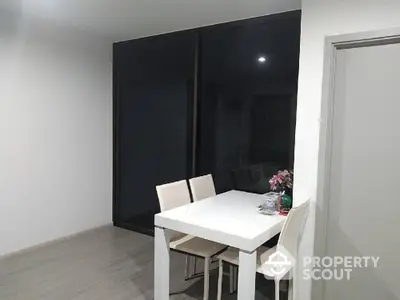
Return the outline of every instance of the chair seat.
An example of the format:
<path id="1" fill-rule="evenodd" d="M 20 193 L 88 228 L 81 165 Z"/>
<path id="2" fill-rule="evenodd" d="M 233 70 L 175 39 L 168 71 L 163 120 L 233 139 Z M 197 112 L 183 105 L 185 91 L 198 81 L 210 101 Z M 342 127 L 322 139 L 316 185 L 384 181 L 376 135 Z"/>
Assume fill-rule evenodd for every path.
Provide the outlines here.
<path id="1" fill-rule="evenodd" d="M 263 270 L 263 265 L 269 258 L 272 254 L 276 252 L 276 247 L 270 248 L 262 246 L 262 247 L 258 248 L 257 251 L 257 272 L 271 277 L 275 277 L 274 276 L 273 274 L 265 274 L 265 270 Z M 239 265 L 239 250 L 235 248 L 229 247 L 227 250 L 217 256 L 217 259 L 224 261 L 234 265 Z"/>
<path id="2" fill-rule="evenodd" d="M 204 239 L 188 235 L 186 235 L 181 238 L 170 242 L 170 248 L 179 251 L 198 256 L 206 258 L 210 258 L 221 251 L 227 247 L 227 246 L 217 243 Z"/>

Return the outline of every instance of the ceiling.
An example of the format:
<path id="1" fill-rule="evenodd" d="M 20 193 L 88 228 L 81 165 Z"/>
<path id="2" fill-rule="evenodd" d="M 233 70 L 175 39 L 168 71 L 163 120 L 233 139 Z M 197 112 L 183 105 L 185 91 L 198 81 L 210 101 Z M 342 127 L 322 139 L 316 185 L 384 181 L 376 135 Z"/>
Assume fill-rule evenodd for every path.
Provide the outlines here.
<path id="1" fill-rule="evenodd" d="M 92 32 L 97 35 L 101 35 L 114 41 L 119 41 L 173 31 L 247 18 L 297 9 L 301 8 L 301 0 L 0 0 L 0 8 L 16 11 L 22 14 L 46 19 L 59 24 L 78 27 L 84 30 Z"/>

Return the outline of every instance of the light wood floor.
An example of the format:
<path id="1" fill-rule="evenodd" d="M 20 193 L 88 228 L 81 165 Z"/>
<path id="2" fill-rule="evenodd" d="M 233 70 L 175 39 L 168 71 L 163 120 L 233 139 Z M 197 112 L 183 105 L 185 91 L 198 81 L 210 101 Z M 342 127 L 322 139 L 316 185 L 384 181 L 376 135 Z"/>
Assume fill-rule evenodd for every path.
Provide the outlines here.
<path id="1" fill-rule="evenodd" d="M 70 239 L 58 242 L 8 257 L 0 260 L 0 300 L 6 300 L 153 300 L 153 238 L 148 236 L 110 226 L 85 233 Z M 203 278 L 184 282 L 184 268 L 185 256 L 171 251 L 171 292 L 178 293 L 169 298 L 175 300 L 187 300 L 202 299 L 203 285 Z M 273 283 L 261 277 L 257 277 L 257 292 L 256 299 L 274 299 L 273 290 Z M 211 276 L 210 300 L 216 299 L 216 292 L 217 274 L 215 269 Z M 236 294 L 227 295 L 227 285 L 224 281 L 224 299 L 236 299 Z"/>

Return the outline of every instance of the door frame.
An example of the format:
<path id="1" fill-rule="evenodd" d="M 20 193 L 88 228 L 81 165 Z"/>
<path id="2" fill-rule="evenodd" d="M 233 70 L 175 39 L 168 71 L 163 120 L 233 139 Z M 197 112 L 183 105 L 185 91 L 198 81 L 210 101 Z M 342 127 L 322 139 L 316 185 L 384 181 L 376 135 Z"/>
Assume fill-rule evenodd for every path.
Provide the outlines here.
<path id="1" fill-rule="evenodd" d="M 337 54 L 339 50 L 363 47 L 400 43 L 400 27 L 390 29 L 338 35 L 328 36 L 325 39 L 323 76 L 320 131 L 319 140 L 318 168 L 315 219 L 314 244 L 314 255 L 322 257 L 326 254 L 327 240 L 327 226 L 329 213 L 331 168 L 331 159 L 332 135 L 334 115 L 334 106 L 335 76 L 337 60 Z M 325 288 L 324 280 L 312 282 L 312 299 L 318 300 L 323 299 Z"/>

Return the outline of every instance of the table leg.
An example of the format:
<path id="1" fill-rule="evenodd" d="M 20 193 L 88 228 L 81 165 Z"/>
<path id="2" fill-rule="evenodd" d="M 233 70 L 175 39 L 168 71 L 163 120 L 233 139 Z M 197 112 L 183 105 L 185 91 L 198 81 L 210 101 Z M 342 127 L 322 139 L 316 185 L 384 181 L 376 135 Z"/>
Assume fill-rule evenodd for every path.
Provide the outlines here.
<path id="1" fill-rule="evenodd" d="M 256 251 L 251 253 L 241 250 L 240 249 L 239 258 L 239 265 L 238 288 L 238 300 L 253 300 L 255 297 L 255 290 L 256 268 Z"/>
<path id="2" fill-rule="evenodd" d="M 289 280 L 288 289 L 288 298 L 289 300 L 293 300 L 294 298 L 294 294 L 297 277 L 297 270 L 295 266 L 289 271 L 291 272 L 291 276 L 288 278 L 292 278 Z"/>
<path id="3" fill-rule="evenodd" d="M 170 269 L 170 253 L 169 242 L 170 238 L 167 230 L 163 228 L 155 227 L 155 240 L 154 253 L 155 257 L 154 264 L 154 300 L 169 300 Z"/>

